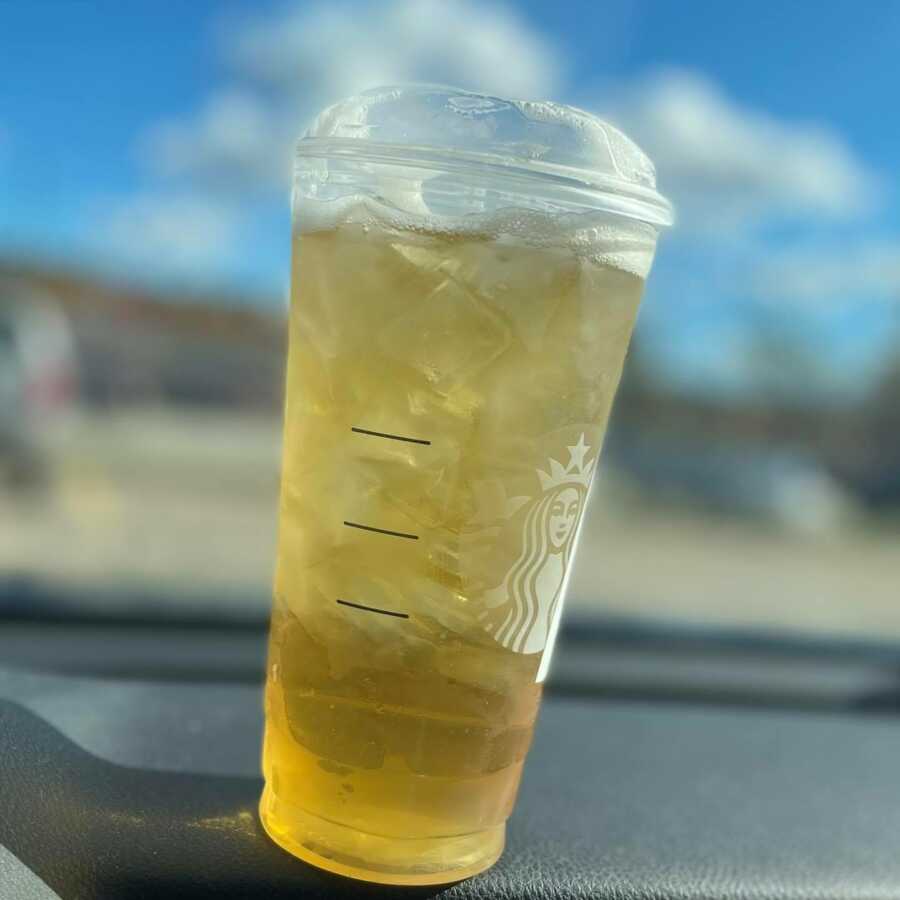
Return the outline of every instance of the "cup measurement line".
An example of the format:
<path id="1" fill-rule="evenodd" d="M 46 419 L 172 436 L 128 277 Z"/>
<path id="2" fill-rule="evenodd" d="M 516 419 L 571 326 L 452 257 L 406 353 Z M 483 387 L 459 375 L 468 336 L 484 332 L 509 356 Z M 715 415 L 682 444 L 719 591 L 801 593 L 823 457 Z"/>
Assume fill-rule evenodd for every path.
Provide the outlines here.
<path id="1" fill-rule="evenodd" d="M 346 526 L 363 530 L 373 532 L 390 536 L 394 536 L 410 540 L 418 540 L 419 536 L 414 534 L 385 529 L 345 520 L 342 522 Z"/>
<path id="2" fill-rule="evenodd" d="M 408 619 L 410 614 L 389 610 L 383 609 L 357 603 L 343 599 L 337 598 L 335 603 L 348 607 L 364 611 L 372 612 L 398 618 Z"/>
<path id="3" fill-rule="evenodd" d="M 351 426 L 351 431 L 357 433 L 372 436 L 380 437 L 399 441 L 423 445 L 431 445 L 432 442 L 429 440 L 382 432 Z"/>

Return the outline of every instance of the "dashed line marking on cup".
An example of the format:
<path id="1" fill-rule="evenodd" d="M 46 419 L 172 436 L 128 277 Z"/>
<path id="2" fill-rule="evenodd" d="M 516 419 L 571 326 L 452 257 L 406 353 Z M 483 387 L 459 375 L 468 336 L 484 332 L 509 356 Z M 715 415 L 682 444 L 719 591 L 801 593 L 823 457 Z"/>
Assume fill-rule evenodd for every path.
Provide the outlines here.
<path id="1" fill-rule="evenodd" d="M 337 598 L 335 603 L 348 607 L 364 611 L 372 612 L 393 617 L 407 619 L 409 618 L 409 614 L 370 606 L 353 602 L 345 599 Z"/>
<path id="2" fill-rule="evenodd" d="M 399 441 L 423 445 L 431 445 L 432 441 L 424 439 L 382 432 L 351 426 L 351 431 L 357 433 L 372 436 L 385 438 Z"/>
<path id="3" fill-rule="evenodd" d="M 418 540 L 419 536 L 414 534 L 391 530 L 362 524 L 344 520 L 343 524 L 349 527 L 381 534 L 398 537 L 410 540 Z"/>

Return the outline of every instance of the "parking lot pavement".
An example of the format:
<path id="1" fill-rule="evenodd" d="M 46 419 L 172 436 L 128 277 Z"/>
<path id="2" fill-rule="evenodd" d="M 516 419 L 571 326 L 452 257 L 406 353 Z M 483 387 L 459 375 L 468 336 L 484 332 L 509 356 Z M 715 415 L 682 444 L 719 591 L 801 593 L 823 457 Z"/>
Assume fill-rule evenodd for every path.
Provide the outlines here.
<path id="1" fill-rule="evenodd" d="M 0 497 L 0 573 L 32 574 L 79 589 L 104 584 L 152 585 L 154 590 L 206 597 L 241 598 L 265 604 L 273 569 L 276 532 L 280 430 L 277 421 L 229 416 L 146 414 L 88 418 L 73 424 L 51 453 L 52 480 L 42 491 Z M 900 604 L 897 599 L 899 533 L 860 526 L 826 535 L 793 534 L 762 523 L 706 516 L 693 511 L 653 508 L 600 489 L 587 522 L 570 591 L 569 608 L 684 621 L 900 637 Z"/>

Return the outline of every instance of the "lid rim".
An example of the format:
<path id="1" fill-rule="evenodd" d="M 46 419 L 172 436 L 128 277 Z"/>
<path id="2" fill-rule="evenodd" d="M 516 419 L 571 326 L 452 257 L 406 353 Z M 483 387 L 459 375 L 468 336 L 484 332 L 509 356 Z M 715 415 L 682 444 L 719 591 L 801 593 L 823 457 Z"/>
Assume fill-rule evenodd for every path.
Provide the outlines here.
<path id="1" fill-rule="evenodd" d="M 296 143 L 295 158 L 302 159 L 335 157 L 393 164 L 417 165 L 422 168 L 460 169 L 477 165 L 501 178 L 550 182 L 559 188 L 569 189 L 628 200 L 636 207 L 632 212 L 613 210 L 621 215 L 630 215 L 654 226 L 669 227 L 674 224 L 674 208 L 670 201 L 653 188 L 610 175 L 566 165 L 478 151 L 449 149 L 435 146 L 389 143 L 351 138 L 305 136 Z"/>

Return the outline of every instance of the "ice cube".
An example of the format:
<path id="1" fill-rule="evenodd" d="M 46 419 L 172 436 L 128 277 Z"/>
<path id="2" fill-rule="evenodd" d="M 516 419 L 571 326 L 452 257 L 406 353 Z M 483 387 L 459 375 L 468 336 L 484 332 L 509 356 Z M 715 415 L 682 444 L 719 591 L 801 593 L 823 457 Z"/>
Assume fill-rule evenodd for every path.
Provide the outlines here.
<path id="1" fill-rule="evenodd" d="M 415 306 L 389 323 L 378 335 L 378 347 L 387 357 L 405 364 L 419 372 L 435 391 L 447 396 L 472 380 L 506 350 L 510 343 L 510 330 L 504 320 L 462 285 L 452 278 L 446 278 Z"/>
<path id="2" fill-rule="evenodd" d="M 461 245 L 446 265 L 448 273 L 462 283 L 474 294 L 483 300 L 487 306 L 509 324 L 516 338 L 532 353 L 541 352 L 548 327 L 560 303 L 576 285 L 579 272 L 579 260 L 567 249 L 497 242 L 472 241 Z"/>

